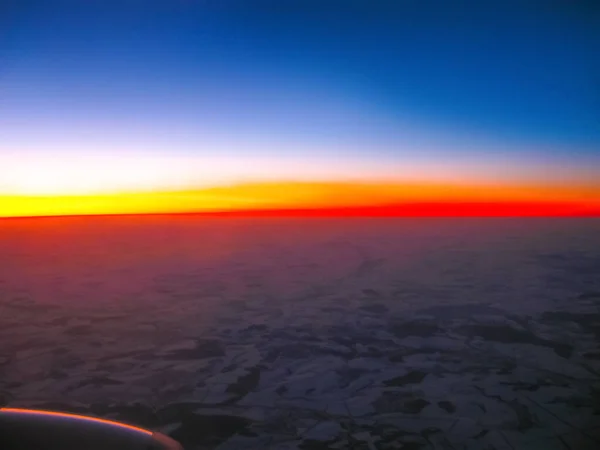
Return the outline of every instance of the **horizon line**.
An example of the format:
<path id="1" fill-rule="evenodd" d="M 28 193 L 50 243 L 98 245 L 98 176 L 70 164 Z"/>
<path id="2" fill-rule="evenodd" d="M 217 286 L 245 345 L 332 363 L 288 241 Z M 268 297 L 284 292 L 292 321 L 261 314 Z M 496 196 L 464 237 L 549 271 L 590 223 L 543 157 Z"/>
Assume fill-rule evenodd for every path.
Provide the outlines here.
<path id="1" fill-rule="evenodd" d="M 194 216 L 209 218 L 320 218 L 356 218 L 367 217 L 394 218 L 413 218 L 491 217 L 588 217 L 600 217 L 600 204 L 588 206 L 573 202 L 557 202 L 489 201 L 487 202 L 407 202 L 382 205 L 335 207 L 231 209 L 215 210 L 165 211 L 132 213 L 104 213 L 56 214 L 0 216 L 0 220 L 59 218 L 107 217 L 119 217 Z"/>

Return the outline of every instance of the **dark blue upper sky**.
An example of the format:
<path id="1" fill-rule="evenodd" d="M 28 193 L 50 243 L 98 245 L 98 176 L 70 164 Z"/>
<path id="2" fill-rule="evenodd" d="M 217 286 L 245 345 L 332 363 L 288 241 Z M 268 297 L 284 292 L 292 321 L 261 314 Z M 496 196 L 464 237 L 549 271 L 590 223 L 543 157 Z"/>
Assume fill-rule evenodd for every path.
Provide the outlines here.
<path id="1" fill-rule="evenodd" d="M 164 151 L 206 154 L 227 147 L 230 154 L 259 151 L 271 154 L 300 152 L 340 156 L 358 154 L 367 159 L 396 159 L 449 154 L 483 159 L 495 152 L 508 158 L 554 158 L 558 161 L 598 162 L 600 148 L 600 7 L 592 0 L 406 1 L 298 0 L 31 1 L 5 0 L 0 8 L 0 135 L 4 135 L 0 152 L 90 145 L 90 150 L 146 146 Z"/>

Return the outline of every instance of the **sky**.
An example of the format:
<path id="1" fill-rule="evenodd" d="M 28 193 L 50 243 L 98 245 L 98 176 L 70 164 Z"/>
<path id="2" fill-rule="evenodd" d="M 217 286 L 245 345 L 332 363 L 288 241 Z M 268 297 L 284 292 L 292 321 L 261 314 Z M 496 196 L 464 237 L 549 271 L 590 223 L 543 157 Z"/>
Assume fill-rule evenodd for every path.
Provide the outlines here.
<path id="1" fill-rule="evenodd" d="M 337 198 L 349 184 L 388 186 L 437 186 L 428 199 L 438 201 L 440 192 L 472 186 L 472 192 L 488 192 L 504 185 L 514 200 L 514 186 L 545 191 L 539 198 L 594 200 L 600 189 L 600 7 L 592 0 L 417 1 L 289 0 L 121 0 L 59 1 L 4 0 L 0 5 L 0 216 L 33 213 L 36 207 L 14 207 L 31 197 L 49 197 L 53 214 L 68 210 L 69 197 L 109 195 L 127 195 L 204 190 L 216 187 L 267 184 L 271 188 L 254 189 L 251 198 L 232 187 L 225 200 L 206 201 L 206 194 L 184 201 L 183 209 L 240 205 L 287 204 L 272 195 L 283 187 L 296 199 L 299 186 L 321 186 L 302 193 L 303 207 L 318 197 Z M 363 202 L 423 198 L 406 194 L 392 196 L 386 192 L 360 191 Z M 101 212 L 116 211 L 114 202 Z M 139 210 L 152 211 L 151 201 Z"/>

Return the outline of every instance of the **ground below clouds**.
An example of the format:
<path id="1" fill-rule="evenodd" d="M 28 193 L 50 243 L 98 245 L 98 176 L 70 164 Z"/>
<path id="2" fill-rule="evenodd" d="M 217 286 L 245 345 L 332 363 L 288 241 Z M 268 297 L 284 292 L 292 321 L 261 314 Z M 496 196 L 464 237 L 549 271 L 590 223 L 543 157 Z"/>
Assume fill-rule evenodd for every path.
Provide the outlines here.
<path id="1" fill-rule="evenodd" d="M 69 273 L 79 276 L 80 295 L 73 280 L 56 281 L 57 273 L 39 254 L 16 260 L 22 264 L 5 272 L 0 309 L 0 385 L 4 404 L 77 412 L 112 418 L 163 431 L 180 441 L 188 449 L 522 449 L 594 449 L 600 446 L 600 291 L 594 280 L 600 280 L 598 244 L 573 245 L 566 226 L 550 229 L 559 242 L 541 247 L 539 238 L 526 240 L 532 248 L 523 247 L 523 228 L 513 226 L 493 235 L 507 246 L 496 246 L 498 261 L 490 261 L 489 246 L 475 252 L 464 233 L 447 233 L 441 238 L 431 229 L 415 231 L 412 241 L 423 239 L 421 248 L 404 248 L 404 255 L 422 255 L 435 239 L 435 253 L 407 264 L 410 258 L 394 259 L 399 249 L 394 232 L 354 232 L 347 246 L 339 244 L 340 233 L 318 234 L 309 251 L 288 249 L 277 240 L 267 253 L 271 266 L 251 255 L 257 248 L 245 246 L 226 261 L 229 272 L 225 271 L 222 258 L 182 263 L 165 271 L 164 254 L 141 260 L 118 260 L 112 267 L 130 274 L 129 295 L 134 291 L 148 302 L 90 304 L 41 301 L 25 282 L 33 277 L 27 258 L 34 262 L 41 283 L 54 283 L 56 293 L 85 299 L 84 291 L 110 276 L 99 267 L 104 279 L 82 277 L 72 266 Z M 102 258 L 79 262 L 84 268 L 104 264 Z M 526 272 L 529 289 L 524 289 L 518 272 Z M 17 255 L 18 245 L 7 248 Z"/>

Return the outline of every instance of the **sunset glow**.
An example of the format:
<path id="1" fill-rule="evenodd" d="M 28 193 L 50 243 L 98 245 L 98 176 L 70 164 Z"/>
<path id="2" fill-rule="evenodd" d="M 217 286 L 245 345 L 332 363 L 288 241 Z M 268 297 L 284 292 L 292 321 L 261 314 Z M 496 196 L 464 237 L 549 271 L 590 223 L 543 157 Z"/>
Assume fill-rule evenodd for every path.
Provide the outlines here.
<path id="1" fill-rule="evenodd" d="M 599 188 L 572 188 L 540 186 L 490 186 L 480 185 L 464 186 L 435 184 L 281 183 L 257 183 L 196 190 L 136 193 L 118 193 L 98 195 L 0 195 L 0 217 L 114 214 L 129 214 L 252 211 L 305 211 L 309 216 L 311 211 L 324 213 L 335 210 L 337 214 L 360 215 L 361 210 L 364 214 L 389 215 L 556 215 L 592 215 L 600 213 Z"/>
<path id="2" fill-rule="evenodd" d="M 281 209 L 301 210 L 393 206 L 394 214 L 518 214 L 595 214 L 600 197 L 600 131 L 594 99 L 597 81 L 589 63 L 597 57 L 589 40 L 598 30 L 579 16 L 550 8 L 542 14 L 528 3 L 471 6 L 451 18 L 441 9 L 395 2 L 322 5 L 292 1 L 285 7 L 243 7 L 241 2 L 151 2 L 147 5 L 95 2 L 53 8 L 35 0 L 30 7 L 11 6 L 0 17 L 0 26 L 10 31 L 0 43 L 3 70 L 0 87 L 0 216 L 176 213 Z"/>

